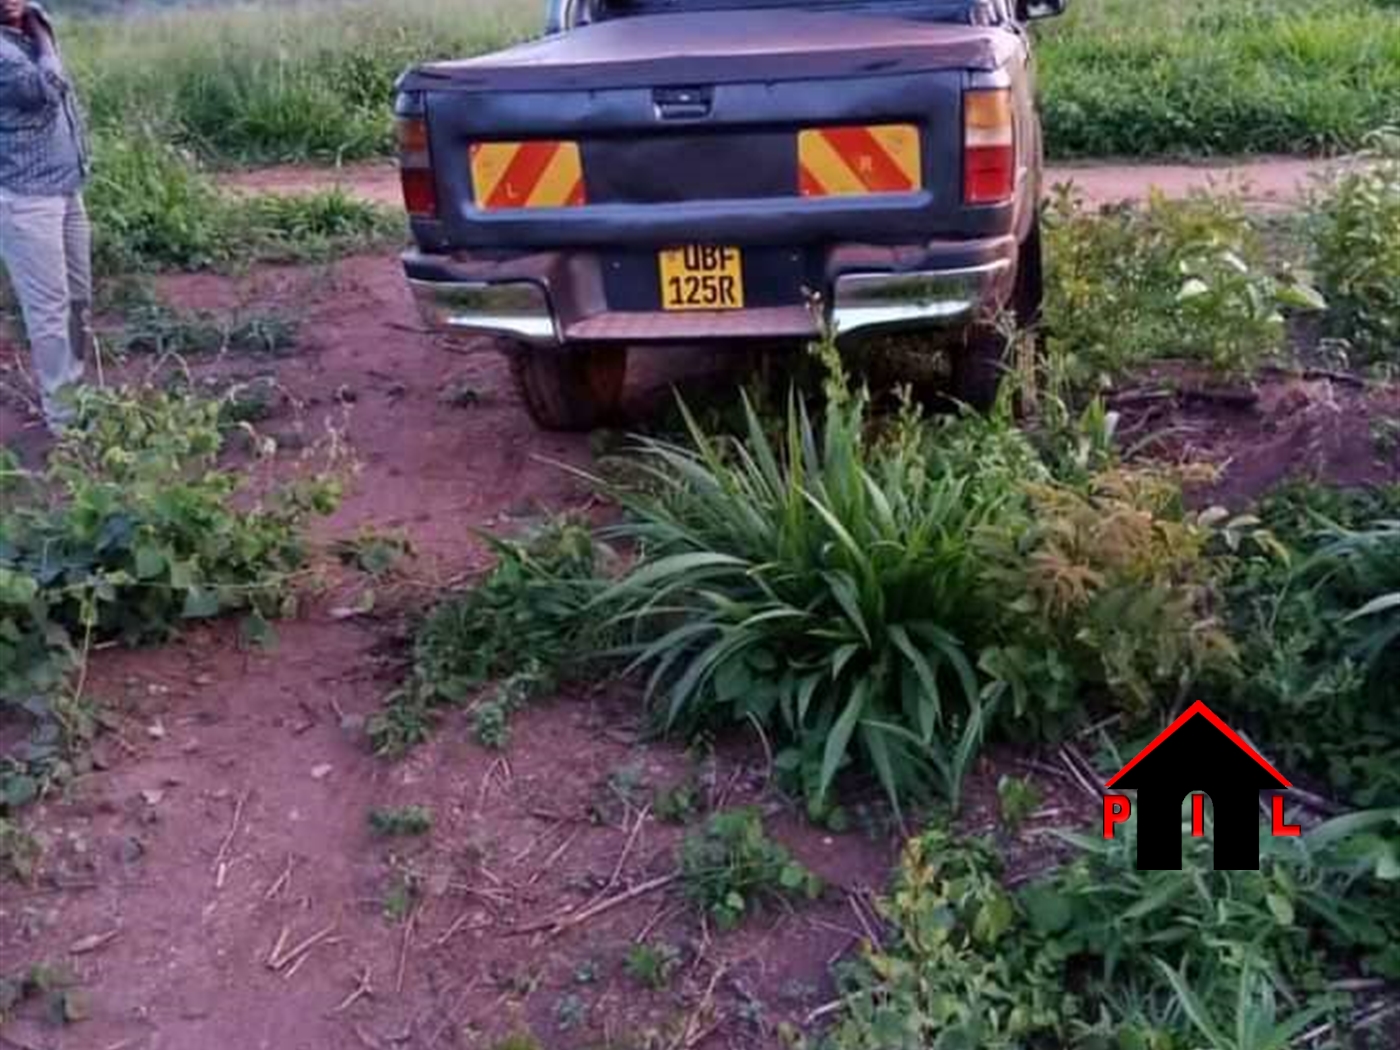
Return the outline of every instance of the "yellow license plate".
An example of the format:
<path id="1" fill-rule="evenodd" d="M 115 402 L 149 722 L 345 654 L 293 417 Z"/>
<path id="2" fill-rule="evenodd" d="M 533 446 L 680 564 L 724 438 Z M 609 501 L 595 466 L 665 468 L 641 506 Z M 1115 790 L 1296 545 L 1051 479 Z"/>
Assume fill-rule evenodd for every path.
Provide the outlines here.
<path id="1" fill-rule="evenodd" d="M 744 305 L 741 252 L 738 248 L 694 245 L 664 250 L 659 253 L 662 308 L 669 311 L 742 309 Z"/>

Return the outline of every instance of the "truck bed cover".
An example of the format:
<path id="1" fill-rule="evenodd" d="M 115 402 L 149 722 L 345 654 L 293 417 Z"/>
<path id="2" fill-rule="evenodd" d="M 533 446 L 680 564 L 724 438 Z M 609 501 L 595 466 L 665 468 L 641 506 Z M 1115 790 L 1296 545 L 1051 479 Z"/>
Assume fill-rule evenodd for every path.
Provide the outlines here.
<path id="1" fill-rule="evenodd" d="M 478 58 L 425 64 L 404 75 L 401 91 L 558 91 L 650 86 L 882 76 L 947 69 L 994 70 L 1004 63 L 1015 45 L 1008 33 L 980 26 L 847 12 L 769 9 L 747 11 L 741 19 L 711 12 L 646 15 L 597 23 Z"/>

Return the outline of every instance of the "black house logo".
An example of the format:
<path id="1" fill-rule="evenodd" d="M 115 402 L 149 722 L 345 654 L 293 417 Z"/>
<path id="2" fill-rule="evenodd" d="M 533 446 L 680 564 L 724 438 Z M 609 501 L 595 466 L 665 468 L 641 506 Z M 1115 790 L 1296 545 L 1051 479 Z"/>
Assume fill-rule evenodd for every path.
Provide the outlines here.
<path id="1" fill-rule="evenodd" d="M 1259 869 L 1260 832 L 1259 791 L 1270 789 L 1277 791 L 1291 787 L 1290 782 L 1201 702 L 1195 703 L 1145 747 L 1108 782 L 1108 788 L 1137 789 L 1137 867 L 1141 870 L 1176 870 L 1182 868 L 1182 800 L 1193 793 L 1192 835 L 1204 835 L 1204 798 L 1212 801 L 1214 821 L 1214 866 L 1216 870 Z M 1104 836 L 1112 839 L 1114 826 L 1130 817 L 1132 806 L 1127 795 L 1107 794 L 1104 799 Z M 1300 827 L 1283 824 L 1283 797 L 1274 795 L 1272 807 L 1272 832 L 1276 835 L 1299 835 Z"/>

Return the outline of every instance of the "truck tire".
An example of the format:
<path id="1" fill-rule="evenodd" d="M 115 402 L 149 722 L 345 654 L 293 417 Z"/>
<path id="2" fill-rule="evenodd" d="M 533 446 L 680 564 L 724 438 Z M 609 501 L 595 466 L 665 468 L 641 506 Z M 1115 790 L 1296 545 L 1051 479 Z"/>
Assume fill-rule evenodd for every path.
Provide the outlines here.
<path id="1" fill-rule="evenodd" d="M 510 354 L 511 368 L 516 386 L 532 419 L 543 429 L 565 431 L 588 431 L 610 422 L 618 411 L 625 380 L 628 354 L 625 345 L 609 345 L 565 348 L 546 347 L 520 347 Z"/>
<path id="2" fill-rule="evenodd" d="M 995 404 L 1003 376 L 1007 370 L 1005 359 L 1009 346 L 1007 335 L 996 322 L 978 321 L 964 331 L 962 345 L 951 352 L 950 394 L 956 399 L 979 411 L 987 411 Z M 1012 295 L 1007 307 L 1018 329 L 1035 329 L 1040 324 L 1043 295 L 1043 262 L 1040 218 L 1037 213 L 1028 235 L 1020 247 Z M 1038 355 L 1040 338 L 1038 334 L 1032 337 Z"/>

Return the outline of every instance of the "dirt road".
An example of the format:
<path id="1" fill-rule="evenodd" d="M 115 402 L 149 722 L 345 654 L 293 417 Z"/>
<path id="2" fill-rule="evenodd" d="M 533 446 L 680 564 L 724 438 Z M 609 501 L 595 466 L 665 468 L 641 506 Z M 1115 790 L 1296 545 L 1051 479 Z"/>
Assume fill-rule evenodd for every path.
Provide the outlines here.
<path id="1" fill-rule="evenodd" d="M 1169 196 L 1182 196 L 1195 189 L 1230 187 L 1242 193 L 1250 204 L 1283 206 L 1295 203 L 1304 197 L 1313 178 L 1327 171 L 1335 162 L 1295 157 L 1264 157 L 1245 160 L 1192 164 L 1148 164 L 1089 162 L 1048 168 L 1046 185 L 1072 181 L 1088 204 L 1097 205 L 1144 198 L 1154 186 Z M 401 198 L 396 169 L 389 163 L 369 163 L 336 169 L 285 166 L 221 175 L 223 184 L 233 189 L 250 192 L 301 193 L 338 186 L 360 198 L 391 206 L 398 206 Z"/>

